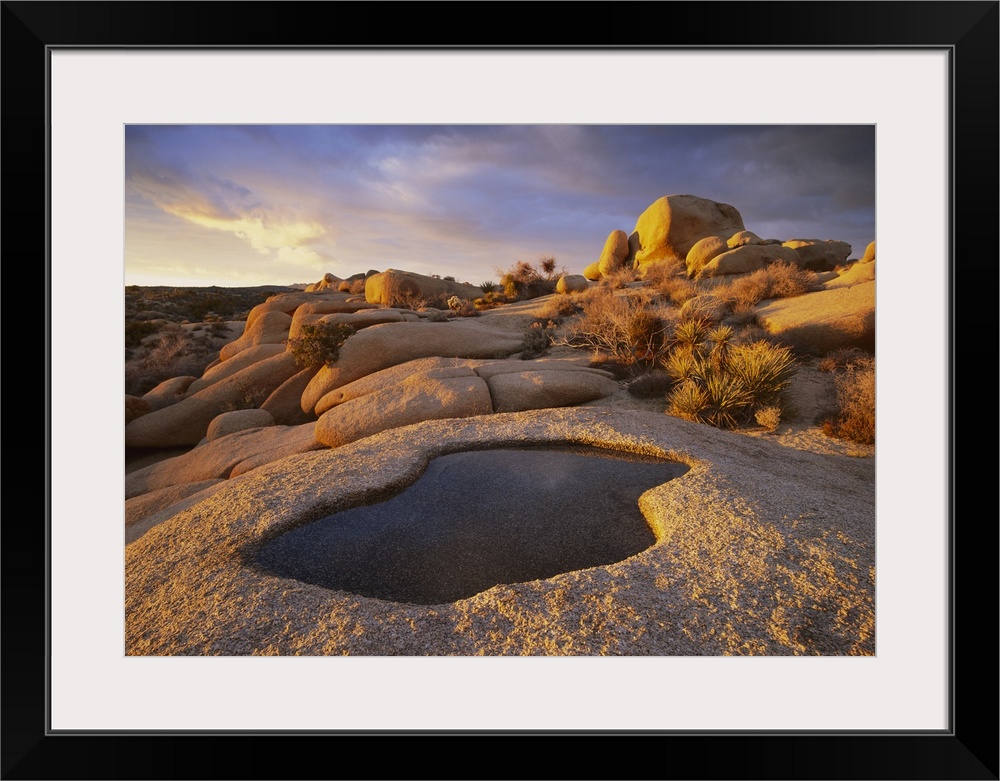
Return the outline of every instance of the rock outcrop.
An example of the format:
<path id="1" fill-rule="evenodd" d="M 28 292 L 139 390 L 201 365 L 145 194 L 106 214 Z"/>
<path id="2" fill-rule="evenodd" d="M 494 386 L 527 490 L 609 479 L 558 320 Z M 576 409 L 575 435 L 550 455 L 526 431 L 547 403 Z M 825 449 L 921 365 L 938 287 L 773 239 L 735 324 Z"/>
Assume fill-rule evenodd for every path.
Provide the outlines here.
<path id="1" fill-rule="evenodd" d="M 392 306 L 418 301 L 432 302 L 439 299 L 446 300 L 452 296 L 470 301 L 481 296 L 483 292 L 479 287 L 469 284 L 440 279 L 407 271 L 389 269 L 383 272 L 374 274 L 367 278 L 365 286 L 365 298 L 368 303 Z"/>
<path id="2" fill-rule="evenodd" d="M 692 195 L 670 195 L 662 197 L 649 206 L 639 217 L 629 242 L 635 266 L 640 268 L 649 263 L 660 260 L 684 262 L 691 248 L 700 240 L 709 236 L 731 236 L 746 229 L 742 217 L 736 208 L 728 204 L 720 203 Z"/>

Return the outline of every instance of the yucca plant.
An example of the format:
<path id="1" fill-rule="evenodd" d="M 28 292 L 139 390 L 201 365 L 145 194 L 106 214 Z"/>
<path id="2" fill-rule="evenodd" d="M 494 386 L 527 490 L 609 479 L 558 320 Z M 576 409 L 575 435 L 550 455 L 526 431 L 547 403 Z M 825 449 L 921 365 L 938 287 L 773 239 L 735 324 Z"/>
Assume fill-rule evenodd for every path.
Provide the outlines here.
<path id="1" fill-rule="evenodd" d="M 671 378 L 676 382 L 680 382 L 700 376 L 701 372 L 699 365 L 700 361 L 695 349 L 688 346 L 679 346 L 672 350 L 663 361 L 663 367 Z"/>
<path id="2" fill-rule="evenodd" d="M 765 341 L 758 341 L 747 344 L 735 345 L 729 348 L 725 361 L 726 372 L 736 377 L 753 399 L 754 407 L 768 406 L 777 402 L 789 383 L 795 371 L 795 363 L 790 349 L 776 346 Z"/>
<path id="3" fill-rule="evenodd" d="M 694 347 L 704 342 L 708 334 L 708 327 L 705 321 L 698 319 L 682 320 L 675 326 L 674 333 L 674 341 L 680 344 Z"/>
<path id="4" fill-rule="evenodd" d="M 708 395 L 702 386 L 694 379 L 686 379 L 675 387 L 668 397 L 669 409 L 672 414 L 681 418 L 698 422 L 706 422 L 703 416 L 709 405 Z"/>
<path id="5" fill-rule="evenodd" d="M 707 408 L 701 413 L 704 421 L 715 427 L 729 429 L 735 428 L 748 417 L 754 405 L 754 397 L 738 376 L 724 371 L 709 371 L 703 379 L 703 386 L 709 401 Z"/>
<path id="6" fill-rule="evenodd" d="M 492 281 L 485 281 L 480 283 L 479 287 L 485 295 L 490 293 L 497 289 L 497 285 Z"/>

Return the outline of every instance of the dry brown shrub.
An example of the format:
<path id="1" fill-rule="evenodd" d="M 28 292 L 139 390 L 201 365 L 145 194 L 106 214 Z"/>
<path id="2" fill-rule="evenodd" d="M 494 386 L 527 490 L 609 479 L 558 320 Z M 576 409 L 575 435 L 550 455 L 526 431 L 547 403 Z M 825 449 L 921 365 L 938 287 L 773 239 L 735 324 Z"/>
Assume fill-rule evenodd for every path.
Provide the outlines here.
<path id="1" fill-rule="evenodd" d="M 349 291 L 352 295 L 361 295 L 365 293 L 366 279 L 358 279 L 351 283 Z"/>
<path id="2" fill-rule="evenodd" d="M 603 275 L 598 284 L 603 287 L 608 288 L 613 290 L 626 288 L 632 283 L 636 281 L 636 273 L 630 268 L 624 267 L 615 271 L 608 275 Z"/>
<path id="3" fill-rule="evenodd" d="M 733 305 L 754 305 L 766 299 L 793 297 L 818 289 L 819 285 L 817 275 L 792 263 L 776 262 L 764 268 L 734 280 L 718 290 L 718 294 Z"/>
<path id="4" fill-rule="evenodd" d="M 183 376 L 191 376 L 200 377 L 209 363 L 219 356 L 218 350 L 193 341 L 183 330 L 167 332 L 153 344 L 144 349 L 136 351 L 131 358 L 125 362 L 125 393 L 129 395 L 142 396 L 165 380 Z"/>
<path id="5" fill-rule="evenodd" d="M 583 307 L 583 313 L 566 325 L 564 337 L 560 343 L 578 347 L 588 347 L 607 354 L 622 364 L 629 365 L 639 362 L 655 362 L 665 349 L 665 324 L 650 308 L 652 294 L 644 290 L 631 291 L 627 294 L 616 294 L 608 288 L 594 288 L 579 297 Z"/>
<path id="6" fill-rule="evenodd" d="M 830 436 L 863 444 L 875 444 L 875 404 L 876 396 L 875 373 L 875 363 L 873 357 L 856 361 L 835 377 L 839 409 L 837 417 L 823 421 L 823 431 Z"/>
<path id="7" fill-rule="evenodd" d="M 665 300 L 677 307 L 681 306 L 700 292 L 696 284 L 687 278 L 685 267 L 681 261 L 663 261 L 654 263 L 647 267 L 643 276 L 644 281 Z"/>

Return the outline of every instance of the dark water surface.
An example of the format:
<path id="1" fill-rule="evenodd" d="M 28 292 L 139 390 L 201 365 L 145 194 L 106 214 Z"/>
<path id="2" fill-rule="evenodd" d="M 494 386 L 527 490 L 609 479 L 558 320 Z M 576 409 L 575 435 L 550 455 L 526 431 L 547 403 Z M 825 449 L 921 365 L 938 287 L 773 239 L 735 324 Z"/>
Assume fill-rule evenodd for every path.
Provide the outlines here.
<path id="1" fill-rule="evenodd" d="M 686 464 L 591 448 L 548 446 L 544 448 L 498 448 L 450 454 L 433 459 L 423 475 L 403 491 L 385 502 L 339 512 L 282 535 L 263 546 L 256 562 L 270 573 L 330 588 L 388 600 L 424 604 L 439 604 L 466 598 L 498 584 L 524 582 L 622 560 L 651 546 L 656 541 L 636 502 L 643 492 L 689 471 Z"/>

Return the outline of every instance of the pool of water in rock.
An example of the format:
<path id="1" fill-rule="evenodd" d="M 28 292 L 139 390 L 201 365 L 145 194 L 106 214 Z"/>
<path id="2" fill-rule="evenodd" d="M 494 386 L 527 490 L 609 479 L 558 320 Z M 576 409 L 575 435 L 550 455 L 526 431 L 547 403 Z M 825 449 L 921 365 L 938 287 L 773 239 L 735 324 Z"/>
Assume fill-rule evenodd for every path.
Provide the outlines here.
<path id="1" fill-rule="evenodd" d="M 416 481 L 387 501 L 345 510 L 302 526 L 264 544 L 256 563 L 270 573 L 329 588 L 387 600 L 423 604 L 441 604 L 469 597 L 499 584 L 524 582 L 620 561 L 650 547 L 656 540 L 638 506 L 638 497 L 647 490 L 686 473 L 688 466 L 676 462 L 593 448 L 549 446 L 468 451 L 436 457 Z"/>

